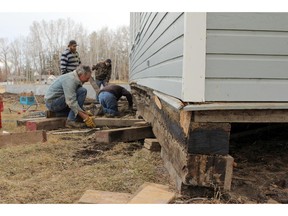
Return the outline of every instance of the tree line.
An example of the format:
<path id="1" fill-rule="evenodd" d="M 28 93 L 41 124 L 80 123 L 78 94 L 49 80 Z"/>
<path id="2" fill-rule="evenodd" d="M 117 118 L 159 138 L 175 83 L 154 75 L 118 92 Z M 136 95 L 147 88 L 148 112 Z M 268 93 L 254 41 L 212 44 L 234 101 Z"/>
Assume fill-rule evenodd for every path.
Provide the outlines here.
<path id="1" fill-rule="evenodd" d="M 124 26 L 120 27 L 115 30 L 109 30 L 108 27 L 104 27 L 98 31 L 95 31 L 89 34 L 82 24 L 78 24 L 69 18 L 47 21 L 43 20 L 39 22 L 34 21 L 30 27 L 28 36 L 15 39 L 14 41 L 10 42 L 5 38 L 0 38 L 0 82 L 6 81 L 23 82 L 34 82 L 49 74 L 60 75 L 60 58 L 62 53 L 67 47 L 69 41 L 73 39 L 76 40 L 78 45 L 77 50 L 81 59 L 82 64 L 88 65 L 92 66 L 99 62 L 108 58 L 112 59 L 112 69 L 111 80 L 128 81 L 129 60 L 128 59 L 129 35 L 129 26 Z"/>

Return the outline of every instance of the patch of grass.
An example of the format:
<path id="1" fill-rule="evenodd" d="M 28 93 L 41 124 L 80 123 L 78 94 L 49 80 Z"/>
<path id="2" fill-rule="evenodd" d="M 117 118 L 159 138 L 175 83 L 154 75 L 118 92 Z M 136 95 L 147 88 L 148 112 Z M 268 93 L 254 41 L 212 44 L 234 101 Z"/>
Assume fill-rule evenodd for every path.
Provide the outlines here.
<path id="1" fill-rule="evenodd" d="M 146 181 L 165 184 L 169 184 L 169 178 L 163 166 L 159 153 L 153 153 L 141 148 L 141 143 L 118 143 L 102 151 L 97 151 L 97 144 L 93 143 L 87 138 L 82 137 L 78 135 L 72 135 L 73 139 L 66 140 L 59 135 L 49 135 L 48 143 L 39 143 L 22 146 L 18 146 L 8 147 L 0 149 L 0 203 L 76 203 L 87 189 L 132 193 L 136 191 L 138 187 Z M 94 150 L 94 153 L 82 158 L 83 154 L 87 153 L 87 149 Z M 133 148 L 129 148 L 132 144 Z"/>
<path id="2" fill-rule="evenodd" d="M 143 149 L 141 142 L 117 143 L 112 143 L 108 144 L 100 143 L 95 143 L 93 138 L 85 135 L 55 135 L 49 134 L 47 143 L 32 143 L 28 145 L 18 145 L 9 147 L 0 148 L 0 203 L 36 203 L 40 204 L 49 203 L 76 203 L 87 189 L 120 192 L 133 193 L 145 182 L 150 182 L 168 184 L 170 178 L 165 168 L 159 153 L 150 152 Z M 24 132 L 26 127 L 17 127 L 17 121 L 28 114 L 24 112 L 19 113 L 14 112 L 10 112 L 8 108 L 17 108 L 13 105 L 18 99 L 17 95 L 9 94 L 4 96 L 4 111 L 2 114 L 2 130 L 10 132 Z M 45 106 L 41 104 L 39 109 L 45 110 Z"/>

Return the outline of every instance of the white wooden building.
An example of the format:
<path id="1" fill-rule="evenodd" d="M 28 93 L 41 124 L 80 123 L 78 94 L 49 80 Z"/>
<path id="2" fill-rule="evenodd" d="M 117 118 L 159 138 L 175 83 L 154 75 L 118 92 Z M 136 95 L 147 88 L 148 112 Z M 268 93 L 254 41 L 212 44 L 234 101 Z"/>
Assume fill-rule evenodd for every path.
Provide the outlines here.
<path id="1" fill-rule="evenodd" d="M 218 180 L 223 188 L 230 189 L 233 158 L 229 157 L 229 135 L 232 123 L 246 122 L 255 123 L 288 122 L 288 77 L 288 13 L 256 13 L 164 12 L 130 13 L 130 34 L 131 38 L 130 57 L 130 84 L 135 94 L 139 109 L 145 120 L 151 122 L 155 134 L 164 150 L 163 156 L 171 175 L 175 176 L 180 189 L 184 185 L 208 186 Z M 210 169 L 199 171 L 200 167 L 199 161 L 210 163 Z M 221 176 L 221 180 L 212 179 L 215 173 Z M 219 163 L 222 163 L 223 172 L 219 174 Z M 207 159 L 205 155 L 214 159 Z"/>

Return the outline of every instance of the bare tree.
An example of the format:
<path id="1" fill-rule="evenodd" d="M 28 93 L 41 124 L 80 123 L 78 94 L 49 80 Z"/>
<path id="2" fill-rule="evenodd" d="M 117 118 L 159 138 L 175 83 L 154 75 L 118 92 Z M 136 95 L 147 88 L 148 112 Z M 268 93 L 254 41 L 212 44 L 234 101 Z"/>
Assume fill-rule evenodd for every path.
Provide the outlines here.
<path id="1" fill-rule="evenodd" d="M 71 18 L 47 21 L 43 20 L 39 22 L 34 21 L 30 27 L 30 34 L 25 38 L 20 38 L 14 41 L 9 45 L 7 40 L 0 39 L 0 61 L 4 65 L 1 69 L 0 74 L 4 75 L 5 81 L 11 72 L 20 81 L 24 76 L 27 81 L 34 81 L 34 74 L 40 74 L 40 80 L 42 75 L 46 75 L 53 71 L 55 75 L 60 75 L 60 58 L 62 53 L 67 47 L 68 43 L 71 39 L 75 39 L 79 45 L 77 49 L 81 59 L 82 64 L 86 64 L 91 66 L 109 57 L 112 61 L 112 73 L 111 80 L 119 80 L 128 81 L 128 59 L 129 33 L 128 26 L 119 27 L 116 31 L 109 30 L 107 26 L 98 31 L 88 35 L 86 29 L 80 24 L 75 23 Z M 10 69 L 8 62 L 13 63 Z"/>
<path id="2" fill-rule="evenodd" d="M 4 70 L 1 75 L 2 80 L 7 81 L 8 77 L 10 73 L 9 65 L 8 62 L 9 48 L 8 39 L 0 38 L 0 63 L 1 61 L 4 65 Z"/>

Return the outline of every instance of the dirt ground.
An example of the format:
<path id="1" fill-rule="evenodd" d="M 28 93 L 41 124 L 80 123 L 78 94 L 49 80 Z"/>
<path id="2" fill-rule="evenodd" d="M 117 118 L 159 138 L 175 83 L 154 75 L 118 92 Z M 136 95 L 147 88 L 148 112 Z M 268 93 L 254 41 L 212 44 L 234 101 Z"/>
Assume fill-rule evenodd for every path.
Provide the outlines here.
<path id="1" fill-rule="evenodd" d="M 49 135 L 48 144 L 39 143 L 27 146 L 18 146 L 0 149 L 0 203 L 76 203 L 86 190 L 90 189 L 134 193 L 138 187 L 146 181 L 169 185 L 172 191 L 174 186 L 163 164 L 159 152 L 150 152 L 143 148 L 143 142 L 117 143 L 106 145 L 94 143 L 90 134 L 84 135 Z M 213 204 L 236 203 L 242 204 L 259 203 L 288 203 L 288 125 L 263 125 L 269 129 L 253 133 L 256 125 L 246 124 L 244 125 L 232 125 L 230 148 L 230 154 L 235 160 L 233 173 L 232 188 L 230 192 L 224 192 L 217 189 L 194 189 L 198 191 L 194 196 L 186 197 L 178 195 L 173 204 L 196 204 L 209 203 Z M 15 127 L 15 121 L 29 114 L 24 112 L 9 112 L 8 107 L 17 108 L 16 103 L 19 99 L 18 95 L 2 93 L 5 102 L 4 106 L 5 110 L 2 114 L 2 131 L 23 131 L 24 128 Z M 121 118 L 135 118 L 134 113 L 123 113 Z M 39 96 L 37 100 L 41 105 L 37 109 L 46 109 L 43 105 L 43 98 Z M 242 131 L 252 131 L 251 135 L 238 136 Z"/>

